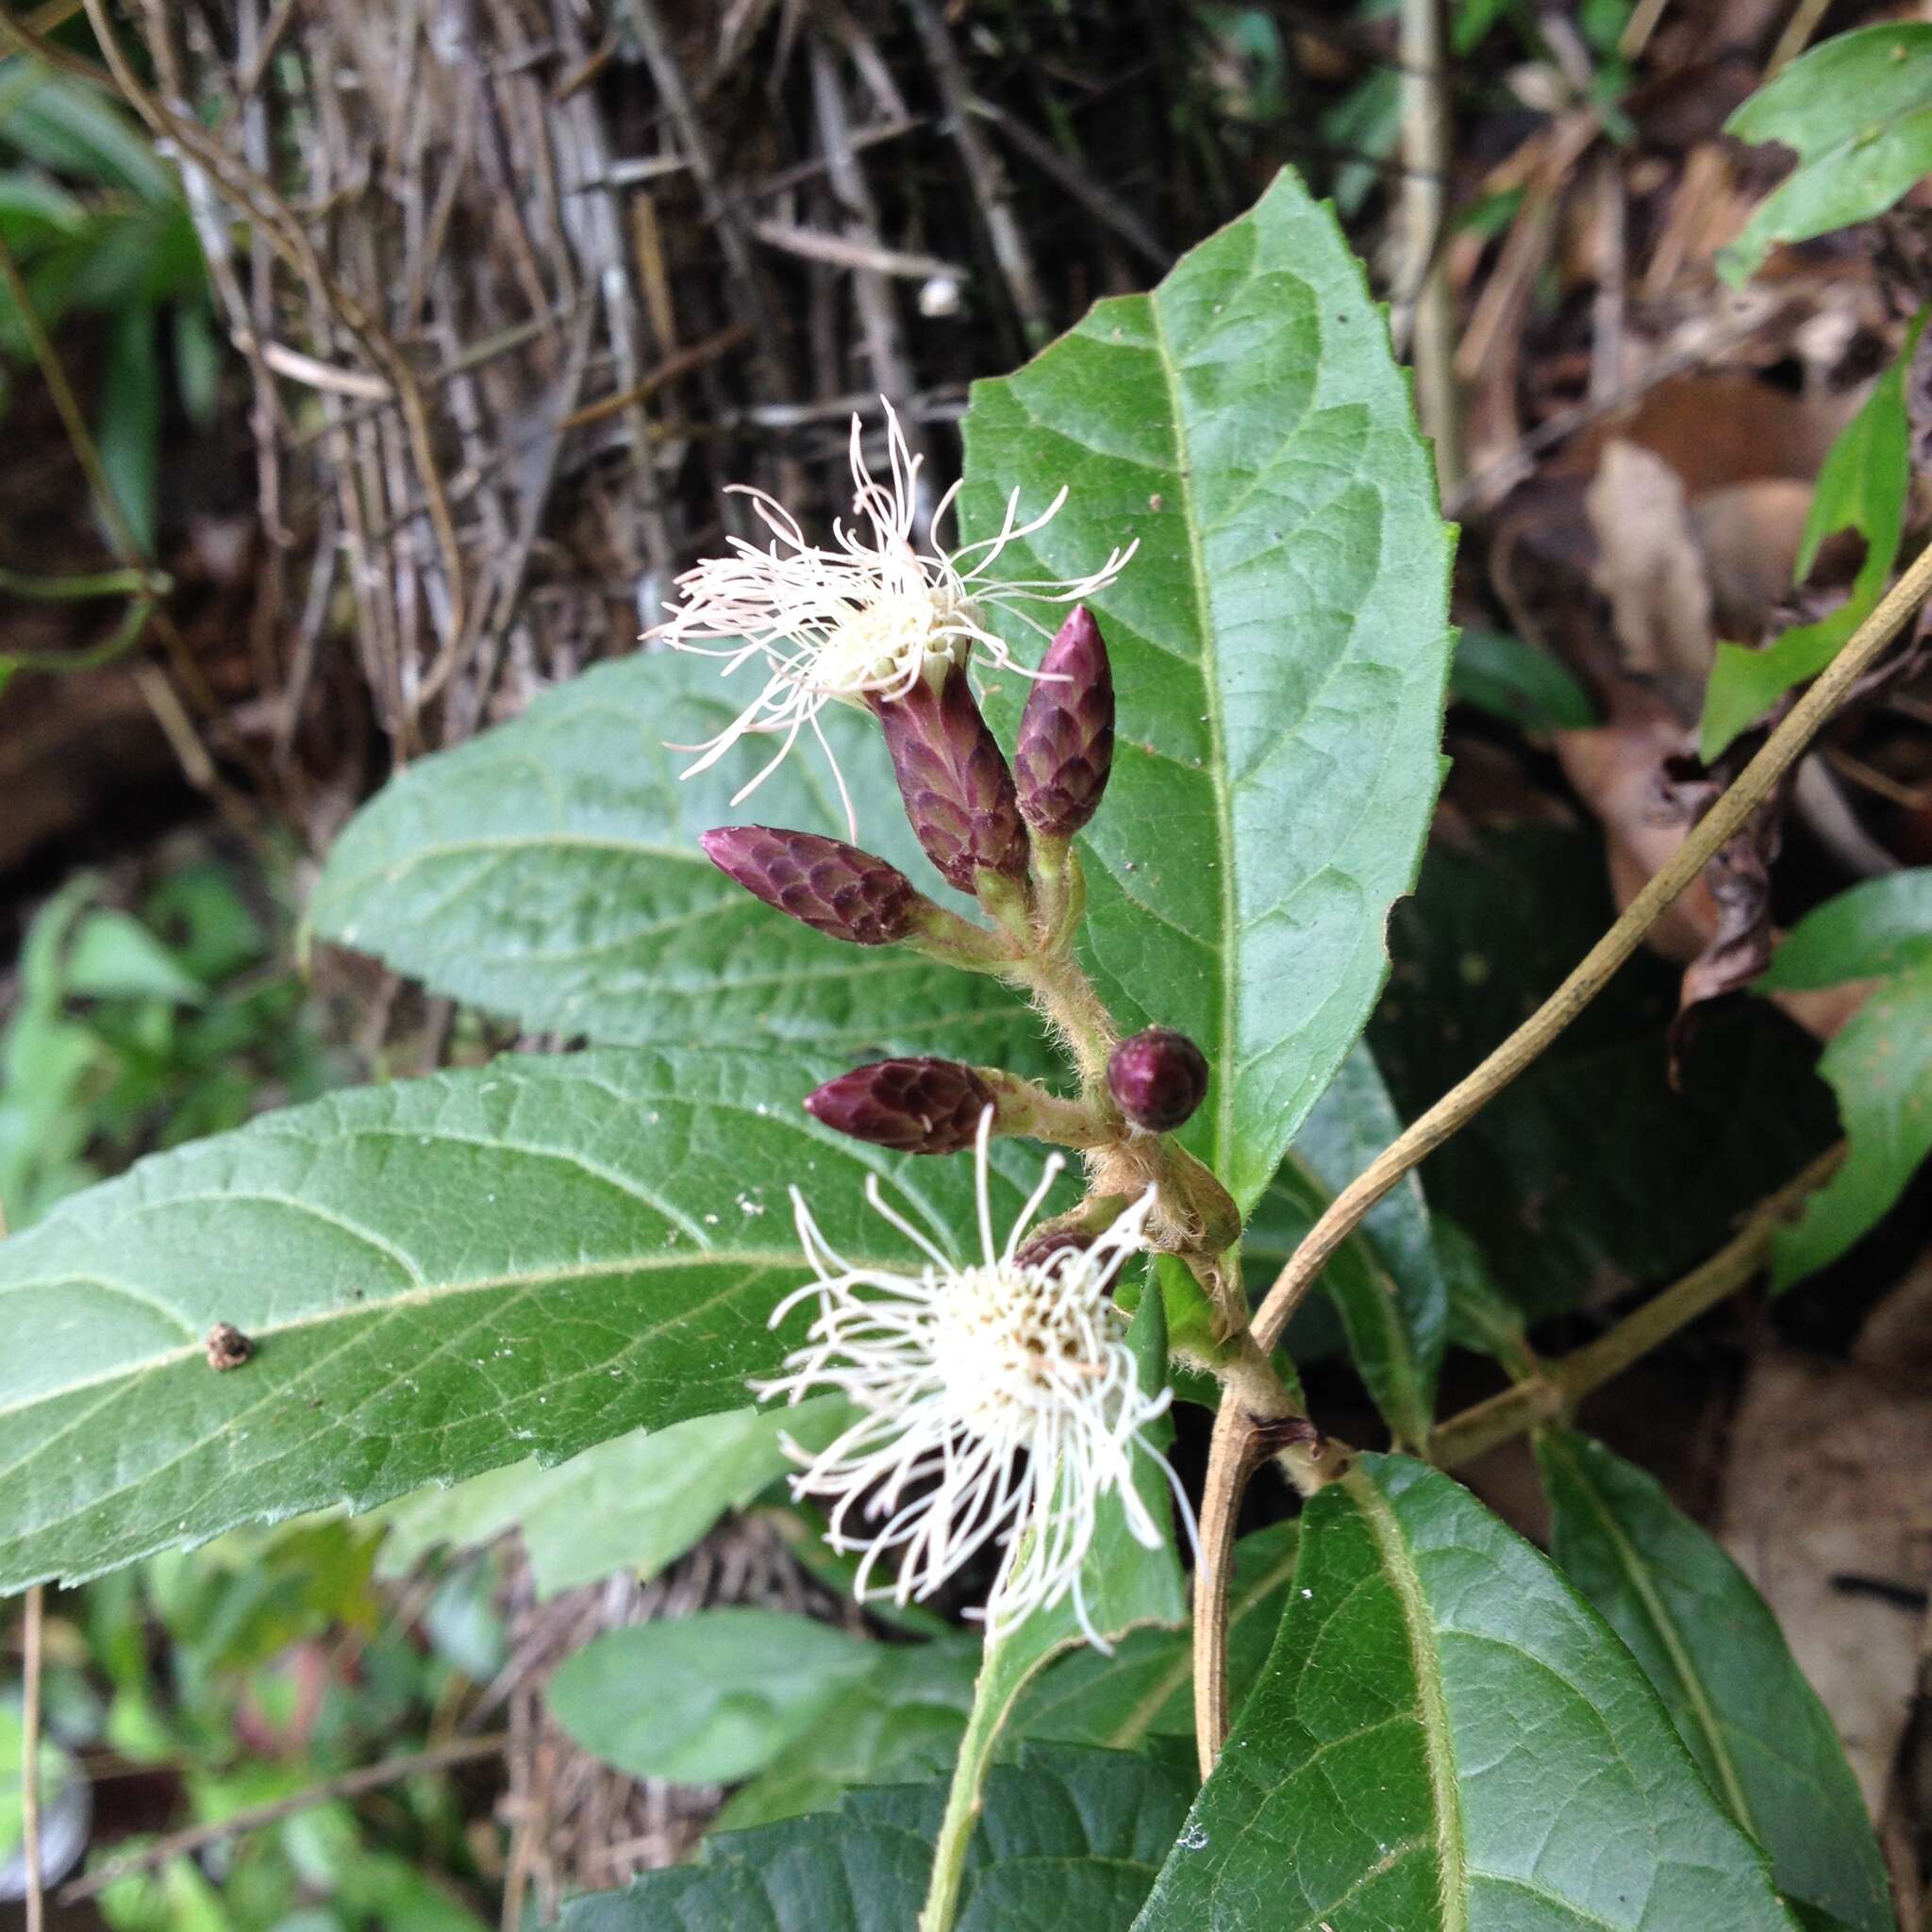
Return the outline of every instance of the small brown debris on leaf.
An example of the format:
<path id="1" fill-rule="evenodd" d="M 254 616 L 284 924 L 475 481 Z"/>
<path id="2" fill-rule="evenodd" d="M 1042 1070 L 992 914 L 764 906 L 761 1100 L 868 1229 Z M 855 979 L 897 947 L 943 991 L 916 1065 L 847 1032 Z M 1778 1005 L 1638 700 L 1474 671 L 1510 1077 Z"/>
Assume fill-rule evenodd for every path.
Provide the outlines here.
<path id="1" fill-rule="evenodd" d="M 240 1368 L 251 1359 L 255 1352 L 255 1343 L 238 1328 L 229 1323 L 218 1323 L 209 1330 L 205 1342 L 206 1357 L 210 1368 L 218 1372 L 225 1372 Z"/>

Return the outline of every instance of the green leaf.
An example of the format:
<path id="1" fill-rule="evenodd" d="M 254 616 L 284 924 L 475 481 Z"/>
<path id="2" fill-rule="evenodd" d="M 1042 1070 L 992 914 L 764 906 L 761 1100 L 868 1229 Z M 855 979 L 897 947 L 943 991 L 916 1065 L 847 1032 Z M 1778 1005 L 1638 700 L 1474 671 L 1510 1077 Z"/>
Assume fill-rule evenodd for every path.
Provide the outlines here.
<path id="1" fill-rule="evenodd" d="M 1025 1688 L 1014 1707 L 1008 1726 L 1012 1736 L 1124 1750 L 1138 1748 L 1147 1737 L 1193 1737 L 1191 1651 L 1187 1630 L 1143 1629 L 1125 1635 L 1109 1657 L 1086 1646 L 1055 1661 Z M 1297 1524 L 1289 1520 L 1244 1537 L 1236 1545 L 1228 1614 L 1228 1674 L 1232 1705 L 1237 1710 L 1259 1674 L 1278 1626 L 1294 1569 Z"/>
<path id="2" fill-rule="evenodd" d="M 1129 539 L 1141 548 L 1116 583 L 1091 599 L 1111 654 L 1120 705 L 1108 796 L 1081 843 L 1089 895 L 1085 960 L 1125 1031 L 1157 1023 L 1190 1034 L 1215 1072 L 1207 1103 L 1182 1136 L 1247 1208 L 1272 1180 L 1283 1152 L 1358 1034 L 1388 970 L 1383 937 L 1389 905 L 1412 883 L 1441 775 L 1440 739 L 1449 648 L 1445 596 L 1451 543 L 1438 514 L 1434 473 L 1379 314 L 1333 217 L 1285 172 L 1250 213 L 1191 252 L 1151 295 L 1103 300 L 1074 330 L 1011 376 L 975 383 L 965 425 L 960 528 L 970 541 L 996 535 L 1011 491 L 1023 518 L 1042 512 L 1063 484 L 1072 494 L 1043 531 L 1008 548 L 994 569 L 1015 579 L 1078 576 Z M 1009 726 L 1024 699 L 1024 679 L 1006 677 L 989 694 L 989 714 Z M 1031 658 L 1039 649 L 1018 620 L 992 615 L 1009 643 Z"/>
<path id="3" fill-rule="evenodd" d="M 744 1507 L 791 1464 L 783 1439 L 813 1450 L 826 1445 L 850 1413 L 838 1398 L 822 1398 L 805 1404 L 769 1409 L 745 1408 L 696 1417 L 659 1430 L 631 1432 L 549 1468 L 532 1460 L 487 1472 L 455 1487 L 410 1498 L 391 1510 L 380 1564 L 386 1574 L 401 1574 L 439 1544 L 465 1550 L 487 1543 L 512 1527 L 520 1530 L 540 1601 L 624 1570 L 646 1581 L 694 1545 L 726 1510 Z"/>
<path id="4" fill-rule="evenodd" d="M 43 166 L 91 184 L 126 189 L 146 201 L 179 200 L 179 191 L 174 173 L 158 158 L 151 140 L 99 90 L 56 73 L 31 59 L 18 57 L 0 61 L 0 139 Z"/>
<path id="5" fill-rule="evenodd" d="M 946 1793 L 943 1784 L 879 1788 L 852 1794 L 837 1814 L 821 1813 L 708 1840 L 696 1865 L 645 1874 L 627 1890 L 579 1898 L 565 1908 L 563 1932 L 908 1932 L 918 1917 Z M 955 1932 L 1108 1932 L 1131 1919 L 1185 1813 L 1191 1780 L 1186 1773 L 1134 1755 L 1030 1746 L 1016 1766 L 994 1767 L 972 1845 Z"/>
<path id="6" fill-rule="evenodd" d="M 1707 689 L 1700 732 L 1700 756 L 1708 764 L 1787 691 L 1824 670 L 1882 597 L 1902 543 L 1910 475 L 1905 379 L 1926 318 L 1924 310 L 1909 328 L 1899 355 L 1858 411 L 1836 439 L 1822 466 L 1792 576 L 1798 584 L 1808 575 L 1824 541 L 1841 530 L 1855 530 L 1865 538 L 1866 551 L 1850 592 L 1842 604 L 1812 624 L 1792 627 L 1760 649 L 1720 642 Z"/>
<path id="7" fill-rule="evenodd" d="M 1447 1335 L 1448 1295 L 1419 1181 L 1412 1174 L 1374 1208 L 1324 1271 L 1323 1284 L 1341 1316 L 1353 1361 L 1397 1441 L 1413 1446 L 1425 1442 L 1433 1418 L 1435 1387 Z M 1341 1189 L 1354 1179 L 1400 1132 L 1402 1124 L 1367 1048 L 1357 1044 L 1311 1114 L 1261 1207 L 1268 1224 L 1249 1246 L 1253 1257 L 1285 1260 Z"/>
<path id="8" fill-rule="evenodd" d="M 1719 255 L 1719 272 L 1732 286 L 1740 286 L 1756 271 L 1773 245 L 1805 240 L 1874 217 L 1890 207 L 1932 168 L 1932 25 L 1887 25 L 1839 34 L 1793 60 L 1733 113 L 1724 131 L 1747 143 L 1776 142 L 1796 151 L 1801 165 L 1766 198 L 1737 240 Z"/>
<path id="9" fill-rule="evenodd" d="M 843 1793 L 854 1787 L 945 1777 L 955 1760 L 972 1702 L 980 1652 L 971 1641 L 951 1639 L 910 1644 L 875 1644 L 874 1666 L 863 1678 L 844 1689 L 810 1731 L 777 1755 L 764 1771 L 730 1797 L 717 1817 L 716 1829 L 737 1830 L 837 1806 Z"/>
<path id="10" fill-rule="evenodd" d="M 1457 1224 L 1438 1215 L 1432 1223 L 1436 1255 L 1448 1289 L 1448 1339 L 1459 1347 L 1495 1358 L 1515 1377 L 1527 1378 L 1536 1369 L 1527 1340 L 1527 1324 L 1522 1308 L 1497 1286 L 1474 1245 Z"/>
<path id="11" fill-rule="evenodd" d="M 1549 1050 L 1434 1155 L 1424 1170 L 1431 1208 L 1467 1231 L 1507 1297 L 1535 1317 L 1574 1307 L 1587 1290 L 1607 1296 L 1667 1281 L 1701 1261 L 1735 1231 L 1737 1217 L 1788 1180 L 1837 1137 L 1828 1089 L 1812 1074 L 1816 1042 L 1762 1001 L 1712 1012 L 1674 1089 L 1668 1074 L 1666 1030 L 1677 1006 L 1677 970 L 1648 955 L 1634 959 Z M 1599 837 L 1541 825 L 1486 835 L 1458 849 L 1439 844 L 1429 853 L 1415 899 L 1397 906 L 1390 926 L 1396 969 L 1368 1035 L 1377 1062 L 1405 1118 L 1425 1109 L 1514 1029 L 1550 993 L 1613 919 Z"/>
<path id="12" fill-rule="evenodd" d="M 97 440 L 102 467 L 134 541 L 142 557 L 154 554 L 160 401 L 154 314 L 146 308 L 133 308 L 119 315 L 109 337 Z"/>
<path id="13" fill-rule="evenodd" d="M 805 1189 L 830 1242 L 858 1265 L 907 1267 L 915 1255 L 859 1198 L 868 1173 L 887 1174 L 905 1210 L 944 1245 L 974 1224 L 970 1163 L 893 1159 L 816 1126 L 796 1104 L 829 1064 L 781 1054 L 619 1051 L 547 1059 L 508 1057 L 483 1068 L 334 1096 L 144 1161 L 0 1245 L 0 1331 L 34 1337 L 33 1347 L 0 1351 L 0 1476 L 9 1506 L 0 1543 L 0 1592 L 49 1575 L 81 1576 L 239 1524 L 345 1501 L 357 1508 L 533 1454 L 558 1459 L 624 1432 L 744 1406 L 745 1377 L 772 1372 L 808 1317 L 769 1333 L 768 1311 L 809 1274 L 782 1190 L 789 1179 Z M 1040 1171 L 1029 1149 L 993 1146 L 995 1217 L 1014 1216 Z M 208 1367 L 201 1340 L 224 1320 L 253 1338 L 255 1357 L 226 1374 Z"/>
<path id="14" fill-rule="evenodd" d="M 1804 916 L 1782 941 L 1769 968 L 1753 982 L 1755 991 L 1815 990 L 1859 978 L 1883 976 L 1917 965 L 1932 954 L 1932 867 L 1900 871 L 1856 884 Z"/>
<path id="15" fill-rule="evenodd" d="M 568 1657 L 553 1675 L 546 1694 L 551 1713 L 583 1748 L 633 1776 L 690 1783 L 725 1783 L 751 1775 L 814 1726 L 845 1690 L 868 1675 L 879 1646 L 846 1630 L 785 1612 L 740 1606 L 652 1621 L 605 1632 Z"/>
<path id="16" fill-rule="evenodd" d="M 1879 985 L 1825 1047 L 1818 1069 L 1836 1092 L 1849 1152 L 1841 1169 L 1809 1200 L 1796 1225 L 1779 1228 L 1774 1236 L 1774 1290 L 1781 1291 L 1839 1257 L 1878 1222 L 1901 1195 L 1932 1148 L 1932 956 Z"/>
<path id="17" fill-rule="evenodd" d="M 1552 656 L 1509 634 L 1479 628 L 1463 628 L 1457 640 L 1450 675 L 1451 696 L 1530 730 L 1588 729 L 1596 720 L 1588 693 L 1568 670 Z"/>
<path id="18" fill-rule="evenodd" d="M 616 1043 L 802 1041 L 858 1058 L 898 1051 L 942 1054 L 1032 1071 L 1048 1065 L 1038 1026 L 1019 998 L 991 978 L 946 970 L 897 948 L 841 945 L 762 906 L 713 867 L 695 843 L 703 829 L 741 819 L 842 834 L 843 817 L 824 765 L 801 750 L 739 811 L 728 801 L 745 773 L 716 768 L 681 782 L 689 757 L 664 748 L 712 736 L 739 708 L 710 659 L 651 653 L 600 667 L 540 699 L 523 719 L 410 766 L 353 820 L 333 847 L 308 911 L 320 935 L 373 953 L 437 991 L 539 1028 Z M 913 842 L 875 725 L 838 706 L 823 721 L 850 784 L 865 843 L 942 897 L 952 897 Z"/>
<path id="19" fill-rule="evenodd" d="M 106 908 L 89 913 L 77 926 L 66 967 L 67 990 L 76 995 L 94 998 L 156 998 L 175 1003 L 198 1004 L 206 999 L 208 991 L 142 924 L 125 912 Z"/>
<path id="20" fill-rule="evenodd" d="M 24 168 L 0 171 L 0 236 L 18 253 L 31 250 L 35 244 L 54 235 L 74 233 L 85 224 L 87 213 L 84 205 L 65 189 L 36 170 Z"/>
<path id="21" fill-rule="evenodd" d="M 1275 1649 L 1141 1916 L 1138 1932 L 1275 1932 L 1329 1924 L 1338 1932 L 1464 1932 L 1464 1928 L 1591 1932 L 1724 1926 L 1725 1932 L 1793 1932 L 1757 1851 L 1715 1803 L 1635 1661 L 1602 1621 L 1544 1559 L 1448 1478 L 1405 1458 L 1369 1456 L 1313 1497 L 1303 1513 L 1300 1564 Z"/>
<path id="22" fill-rule="evenodd" d="M 1656 1481 L 1589 1438 L 1556 1430 L 1540 1433 L 1536 1450 L 1552 1506 L 1552 1556 L 1627 1645 L 1664 1701 L 1685 1743 L 1727 1810 L 1771 1855 L 1776 1882 L 1791 1903 L 1828 1912 L 1856 1932 L 1894 1932 L 1886 1870 L 1857 1787 L 1824 1708 L 1801 1674 L 1767 1605 L 1719 1544 L 1674 1507 Z"/>

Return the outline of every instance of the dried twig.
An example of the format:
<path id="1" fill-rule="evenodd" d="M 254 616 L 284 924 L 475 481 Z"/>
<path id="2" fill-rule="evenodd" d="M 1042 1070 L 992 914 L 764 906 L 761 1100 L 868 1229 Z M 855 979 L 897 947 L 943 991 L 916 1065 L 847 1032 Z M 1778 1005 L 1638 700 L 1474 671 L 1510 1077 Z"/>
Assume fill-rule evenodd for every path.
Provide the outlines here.
<path id="1" fill-rule="evenodd" d="M 41 1715 L 42 1629 L 44 1604 L 43 1586 L 34 1585 L 27 1591 L 24 1606 L 21 1823 L 25 1866 L 26 1932 L 42 1932 L 44 1920 L 41 1832 L 42 1828 L 39 1769 Z"/>
<path id="2" fill-rule="evenodd" d="M 1446 495 L 1457 487 L 1462 473 L 1461 408 L 1456 379 L 1456 301 L 1447 277 L 1442 240 L 1447 230 L 1447 179 L 1451 146 L 1442 0 L 1402 0 L 1400 50 L 1405 70 L 1402 81 L 1402 155 L 1406 166 L 1400 206 L 1403 256 L 1395 275 L 1389 325 L 1398 355 L 1407 350 L 1415 368 L 1417 411 L 1433 447 L 1440 491 Z"/>
<path id="3" fill-rule="evenodd" d="M 986 143 L 972 109 L 973 94 L 946 22 L 931 0 L 905 0 L 947 111 L 946 131 L 957 148 L 970 182 L 976 209 L 1029 346 L 1041 347 L 1051 335 L 1051 319 L 1025 239 L 1011 208 L 1011 191 L 997 158 Z"/>

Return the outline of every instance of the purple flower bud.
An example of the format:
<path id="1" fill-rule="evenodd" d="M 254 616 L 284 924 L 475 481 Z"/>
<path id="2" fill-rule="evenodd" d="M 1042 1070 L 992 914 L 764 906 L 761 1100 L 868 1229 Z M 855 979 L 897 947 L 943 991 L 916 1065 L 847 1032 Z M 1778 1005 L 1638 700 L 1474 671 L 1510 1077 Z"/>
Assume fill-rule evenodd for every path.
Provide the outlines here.
<path id="1" fill-rule="evenodd" d="M 952 666 L 936 685 L 922 678 L 904 697 L 872 699 L 886 736 L 908 820 L 930 859 L 951 885 L 970 894 L 976 891 L 975 874 L 981 867 L 1021 881 L 1027 873 L 1028 845 L 1010 771 L 974 700 L 964 668 Z"/>
<path id="2" fill-rule="evenodd" d="M 1115 700 L 1109 662 L 1097 622 L 1083 606 L 1070 613 L 1050 645 L 1024 709 L 1015 748 L 1014 768 L 1020 809 L 1030 825 L 1044 835 L 1065 838 L 1084 827 L 1097 808 L 1110 773 L 1115 724 Z"/>
<path id="3" fill-rule="evenodd" d="M 1124 1041 L 1114 1049 L 1108 1065 L 1108 1085 L 1128 1121 L 1147 1130 L 1165 1132 L 1178 1127 L 1193 1115 L 1207 1093 L 1208 1064 L 1200 1050 L 1185 1034 L 1154 1026 Z"/>
<path id="4" fill-rule="evenodd" d="M 1067 1250 L 1084 1251 L 1091 1247 L 1098 1237 L 1094 1232 L 1075 1227 L 1043 1230 L 1024 1243 L 1014 1257 L 1016 1266 L 1022 1269 L 1041 1265 L 1058 1254 Z"/>
<path id="5" fill-rule="evenodd" d="M 804 1102 L 806 1109 L 824 1124 L 854 1138 L 906 1153 L 933 1155 L 956 1153 L 973 1146 L 984 1108 L 996 1104 L 993 1091 L 974 1068 L 948 1060 L 930 1057 L 887 1060 L 864 1066 L 818 1087 Z"/>
<path id="6" fill-rule="evenodd" d="M 771 907 L 826 935 L 861 945 L 879 945 L 906 940 L 917 927 L 919 909 L 926 904 L 904 874 L 887 862 L 841 841 L 804 832 L 758 826 L 728 826 L 707 831 L 698 841 L 710 860 L 740 885 Z"/>

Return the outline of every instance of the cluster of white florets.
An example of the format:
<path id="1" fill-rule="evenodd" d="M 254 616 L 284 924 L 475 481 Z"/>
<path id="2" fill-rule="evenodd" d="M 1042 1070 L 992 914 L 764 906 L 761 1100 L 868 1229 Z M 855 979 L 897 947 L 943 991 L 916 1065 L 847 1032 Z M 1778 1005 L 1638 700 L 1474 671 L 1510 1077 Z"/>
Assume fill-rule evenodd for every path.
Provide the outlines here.
<path id="1" fill-rule="evenodd" d="M 1100 567 L 1076 580 L 1008 580 L 996 575 L 997 561 L 1010 545 L 1035 535 L 1058 514 L 1069 493 L 1063 487 L 1041 514 L 1022 524 L 1015 491 L 996 534 L 949 551 L 914 541 L 921 458 L 911 453 L 895 412 L 886 404 L 890 475 L 875 477 L 864 459 L 858 416 L 851 424 L 852 522 L 835 521 L 830 548 L 808 543 L 792 514 L 763 491 L 739 486 L 771 536 L 766 545 L 730 537 L 726 555 L 703 560 L 675 580 L 679 597 L 666 622 L 648 633 L 673 648 L 720 658 L 726 677 L 754 663 L 766 674 L 763 688 L 724 729 L 703 744 L 680 747 L 700 753 L 684 776 L 707 770 L 747 735 L 776 735 L 778 750 L 733 797 L 741 803 L 776 769 L 808 727 L 832 766 L 854 839 L 858 832 L 841 775 L 818 721 L 826 703 L 887 701 L 905 696 L 924 675 L 975 657 L 1030 676 L 986 621 L 989 611 L 1007 610 L 1041 629 L 1025 607 L 1080 603 L 1112 581 L 1136 547 L 1111 551 Z M 936 532 L 954 505 L 957 484 L 935 506 L 928 527 Z"/>
<path id="2" fill-rule="evenodd" d="M 1018 1259 L 1025 1236 L 1061 1165 L 1057 1156 L 1002 1246 L 994 1244 L 988 1189 L 989 1108 L 975 1148 L 981 1256 L 968 1266 L 955 1263 L 868 1185 L 868 1201 L 927 1257 L 917 1274 L 853 1266 L 834 1251 L 794 1189 L 799 1231 L 816 1277 L 779 1307 L 774 1324 L 803 1300 L 819 1303 L 806 1343 L 758 1393 L 796 1401 L 828 1390 L 847 1396 L 858 1418 L 794 1477 L 794 1490 L 827 1503 L 833 1547 L 859 1554 L 858 1594 L 889 1594 L 902 1603 L 929 1596 L 989 1544 L 1004 1548 L 1002 1565 L 982 1614 L 995 1634 L 1072 1594 L 1083 1631 L 1105 1649 L 1081 1593 L 1081 1572 L 1106 1498 L 1117 1497 L 1132 1535 L 1151 1549 L 1164 1534 L 1133 1483 L 1135 1456 L 1149 1455 L 1174 1479 L 1147 1428 L 1168 1408 L 1170 1391 L 1143 1391 L 1111 1287 L 1125 1259 L 1143 1250 L 1152 1191 L 1123 1212 L 1089 1247 L 1062 1246 L 1040 1259 Z M 893 1580 L 874 1590 L 871 1577 L 882 1560 L 891 1564 Z"/>

